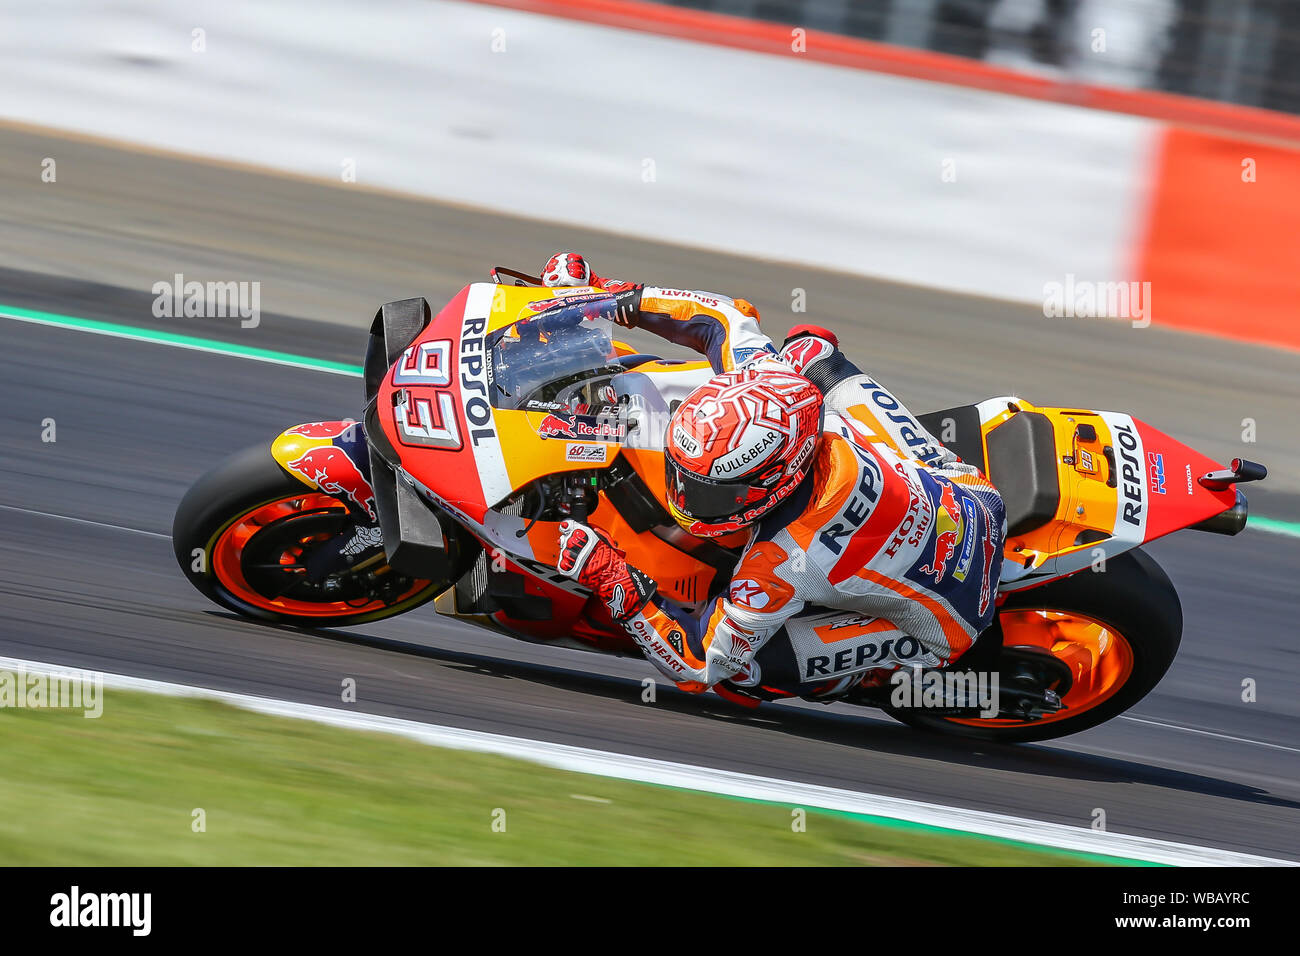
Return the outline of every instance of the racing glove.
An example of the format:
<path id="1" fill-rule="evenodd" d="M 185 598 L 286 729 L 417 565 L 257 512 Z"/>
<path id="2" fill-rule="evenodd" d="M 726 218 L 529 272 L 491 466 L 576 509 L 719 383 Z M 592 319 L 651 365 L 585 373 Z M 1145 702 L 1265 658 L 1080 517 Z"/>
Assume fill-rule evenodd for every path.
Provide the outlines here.
<path id="1" fill-rule="evenodd" d="M 615 305 L 612 309 L 601 314 L 614 323 L 627 328 L 633 328 L 639 323 L 641 299 L 644 285 L 629 285 L 614 294 Z"/>
<path id="2" fill-rule="evenodd" d="M 560 523 L 557 570 L 587 588 L 604 603 L 614 621 L 624 626 L 641 611 L 656 591 L 656 583 L 648 575 L 627 563 L 622 552 L 618 551 L 604 533 L 577 521 L 567 520 Z"/>

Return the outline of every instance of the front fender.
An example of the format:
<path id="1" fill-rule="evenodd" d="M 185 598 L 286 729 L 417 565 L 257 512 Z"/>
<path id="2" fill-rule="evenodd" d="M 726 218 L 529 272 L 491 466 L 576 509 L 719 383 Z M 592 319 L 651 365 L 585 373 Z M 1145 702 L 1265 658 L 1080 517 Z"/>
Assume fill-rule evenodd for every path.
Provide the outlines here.
<path id="1" fill-rule="evenodd" d="M 272 441 L 270 450 L 273 458 L 282 469 L 308 487 L 337 497 L 346 504 L 366 514 L 372 522 L 377 520 L 374 490 L 371 482 L 369 457 L 363 424 L 351 419 L 305 423 L 285 430 Z"/>

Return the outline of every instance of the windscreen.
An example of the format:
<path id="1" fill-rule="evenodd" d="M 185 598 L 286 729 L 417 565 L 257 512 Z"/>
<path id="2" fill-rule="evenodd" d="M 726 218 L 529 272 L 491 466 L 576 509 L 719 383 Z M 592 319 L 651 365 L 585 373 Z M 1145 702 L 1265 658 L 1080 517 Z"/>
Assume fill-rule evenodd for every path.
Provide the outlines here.
<path id="1" fill-rule="evenodd" d="M 528 401 L 551 402 L 560 401 L 580 383 L 589 379 L 622 372 L 612 338 L 610 322 L 601 316 L 609 313 L 616 303 L 612 296 L 581 296 L 575 301 L 558 300 L 556 305 L 495 332 L 489 338 L 493 374 L 492 403 L 498 408 L 521 409 Z"/>

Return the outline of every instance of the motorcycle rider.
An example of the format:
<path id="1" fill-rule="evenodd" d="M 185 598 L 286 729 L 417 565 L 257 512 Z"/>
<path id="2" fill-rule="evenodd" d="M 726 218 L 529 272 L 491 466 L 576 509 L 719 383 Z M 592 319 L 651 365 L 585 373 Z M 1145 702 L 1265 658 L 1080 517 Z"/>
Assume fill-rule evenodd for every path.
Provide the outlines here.
<path id="1" fill-rule="evenodd" d="M 749 529 L 749 537 L 726 591 L 695 613 L 658 594 L 653 578 L 629 564 L 605 533 L 573 520 L 561 523 L 558 569 L 596 594 L 654 664 L 682 689 L 765 700 L 798 693 L 831 699 L 857 686 L 880 686 L 884 676 L 901 667 L 932 668 L 953 664 L 993 622 L 1006 528 L 1002 498 L 983 475 L 940 444 L 889 390 L 846 359 L 831 331 L 807 325 L 793 328 L 779 352 L 758 327 L 758 313 L 749 303 L 710 293 L 665 289 L 600 278 L 576 253 L 562 253 L 549 260 L 541 276 L 549 287 L 590 285 L 614 293 L 618 304 L 612 318 L 704 353 L 717 374 L 672 413 L 664 443 L 668 508 L 682 528 L 699 537 L 718 537 Z"/>

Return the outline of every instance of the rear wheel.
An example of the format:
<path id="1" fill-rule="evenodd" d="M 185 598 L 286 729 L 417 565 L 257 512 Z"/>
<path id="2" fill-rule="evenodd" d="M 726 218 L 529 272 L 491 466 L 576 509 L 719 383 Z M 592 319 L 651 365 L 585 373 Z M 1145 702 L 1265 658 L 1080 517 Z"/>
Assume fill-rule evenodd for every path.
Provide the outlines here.
<path id="1" fill-rule="evenodd" d="M 1004 647 L 1025 647 L 1044 652 L 1069 669 L 1069 678 L 1057 684 L 1065 709 L 1034 720 L 936 717 L 920 711 L 889 710 L 894 717 L 910 725 L 951 735 L 1001 742 L 1027 742 L 1058 738 L 1093 727 L 1131 708 L 1156 686 L 1176 656 L 1182 633 L 1181 606 L 1174 587 L 1163 569 L 1144 552 L 1133 550 L 1107 560 L 1105 572 L 1082 572 L 1027 591 L 1012 592 L 999 611 Z"/>
<path id="2" fill-rule="evenodd" d="M 379 528 L 332 496 L 311 489 L 282 470 L 262 444 L 236 454 L 195 483 L 181 501 L 173 522 L 173 545 L 178 562 L 193 586 L 219 604 L 251 618 L 317 627 L 357 624 L 386 618 L 423 604 L 450 586 L 453 581 L 422 579 L 397 574 L 386 563 Z"/>

